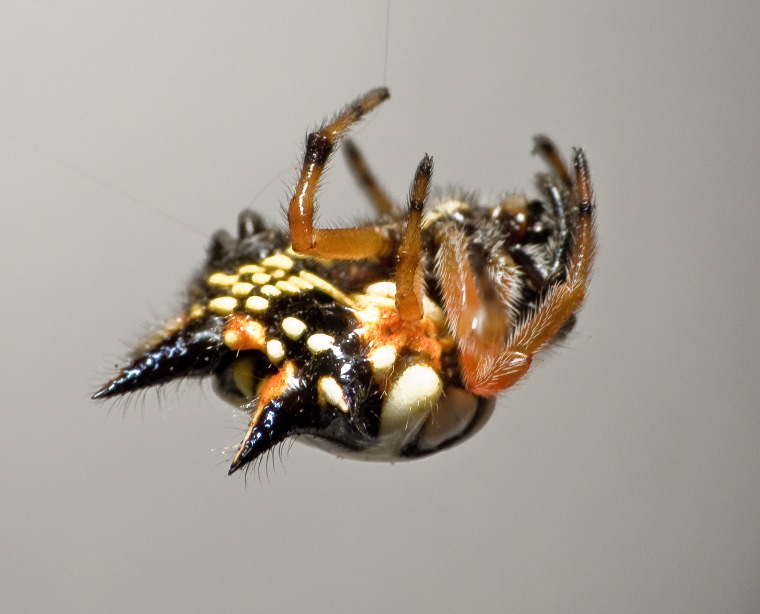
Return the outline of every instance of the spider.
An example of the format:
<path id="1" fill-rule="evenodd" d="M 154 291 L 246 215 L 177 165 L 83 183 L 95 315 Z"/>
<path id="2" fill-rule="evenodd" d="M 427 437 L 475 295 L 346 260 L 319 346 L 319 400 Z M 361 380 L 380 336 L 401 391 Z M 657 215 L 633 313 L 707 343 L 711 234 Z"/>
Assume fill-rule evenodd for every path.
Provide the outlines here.
<path id="1" fill-rule="evenodd" d="M 303 162 L 287 211 L 288 231 L 268 228 L 260 216 L 249 210 L 240 213 L 236 238 L 221 230 L 212 237 L 205 264 L 191 283 L 183 312 L 134 351 L 130 362 L 92 398 L 112 397 L 179 378 L 214 375 L 217 393 L 250 414 L 250 424 L 228 470 L 231 474 L 292 436 L 343 457 L 386 461 L 419 458 L 448 448 L 474 435 L 492 415 L 496 396 L 526 375 L 537 354 L 570 331 L 586 294 L 595 248 L 595 210 L 587 161 L 582 149 L 573 150 L 574 176 L 548 137 L 535 137 L 535 150 L 548 164 L 549 172 L 537 175 L 544 201 L 510 194 L 491 206 L 482 206 L 473 194 L 453 193 L 430 196 L 433 159 L 425 154 L 415 172 L 405 211 L 396 205 L 379 186 L 357 148 L 348 140 L 343 142 L 349 165 L 377 211 L 377 222 L 363 227 L 328 229 L 315 227 L 316 197 L 324 167 L 350 127 L 390 96 L 386 88 L 366 92 L 307 138 Z"/>

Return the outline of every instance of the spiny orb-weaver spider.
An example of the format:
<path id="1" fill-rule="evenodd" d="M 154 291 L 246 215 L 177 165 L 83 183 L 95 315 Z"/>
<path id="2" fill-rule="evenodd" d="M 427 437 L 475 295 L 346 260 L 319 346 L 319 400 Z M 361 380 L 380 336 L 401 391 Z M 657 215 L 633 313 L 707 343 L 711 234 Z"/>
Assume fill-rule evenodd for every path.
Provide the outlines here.
<path id="1" fill-rule="evenodd" d="M 239 217 L 237 239 L 221 230 L 212 239 L 204 267 L 192 283 L 184 312 L 135 351 L 131 363 L 93 396 L 108 397 L 186 377 L 214 374 L 219 394 L 251 414 L 250 425 L 229 469 L 231 474 L 293 435 L 343 457 L 389 461 L 425 456 L 457 444 L 477 432 L 492 414 L 497 394 L 515 384 L 528 370 L 536 354 L 569 332 L 586 293 L 595 248 L 594 205 L 586 157 L 581 149 L 574 150 L 574 179 L 550 140 L 536 137 L 536 151 L 547 161 L 550 172 L 538 175 L 538 185 L 547 202 L 511 195 L 492 206 L 480 206 L 473 195 L 453 194 L 432 198 L 428 194 L 434 161 L 425 154 L 416 171 L 404 213 L 380 189 L 355 146 L 345 141 L 348 162 L 378 212 L 377 223 L 357 228 L 325 229 L 314 227 L 317 189 L 327 161 L 350 127 L 390 96 L 387 88 L 368 91 L 307 138 L 303 164 L 288 209 L 288 231 L 268 229 L 257 214 L 245 210 Z"/>

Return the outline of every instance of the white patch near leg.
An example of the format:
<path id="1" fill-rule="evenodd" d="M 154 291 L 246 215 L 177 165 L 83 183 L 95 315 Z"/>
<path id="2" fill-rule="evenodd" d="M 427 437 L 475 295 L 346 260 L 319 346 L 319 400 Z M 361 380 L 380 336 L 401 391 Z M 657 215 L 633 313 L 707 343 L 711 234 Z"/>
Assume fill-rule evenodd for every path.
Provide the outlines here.
<path id="1" fill-rule="evenodd" d="M 372 303 L 384 306 L 395 306 L 395 298 L 397 289 L 395 283 L 386 281 L 373 283 L 365 288 L 365 296 L 370 298 Z M 441 330 L 445 330 L 447 325 L 445 315 L 441 307 L 435 303 L 426 296 L 423 296 L 423 303 L 424 314 Z M 363 314 L 371 315 L 370 307 L 363 309 Z"/>
<path id="2" fill-rule="evenodd" d="M 398 438 L 399 449 L 415 434 L 430 412 L 433 406 L 439 399 L 442 393 L 442 385 L 439 375 L 432 367 L 422 364 L 415 364 L 406 368 L 392 385 L 386 397 L 382 407 L 380 422 L 380 436 L 385 437 Z"/>
<path id="3" fill-rule="evenodd" d="M 393 366 L 396 360 L 397 354 L 395 347 L 391 345 L 386 345 L 377 348 L 368 356 L 374 373 L 381 377 L 385 376 Z"/>
<path id="4" fill-rule="evenodd" d="M 370 285 L 365 289 L 365 294 L 378 298 L 395 298 L 396 292 L 396 284 L 392 282 L 387 281 L 383 282 L 377 282 Z"/>

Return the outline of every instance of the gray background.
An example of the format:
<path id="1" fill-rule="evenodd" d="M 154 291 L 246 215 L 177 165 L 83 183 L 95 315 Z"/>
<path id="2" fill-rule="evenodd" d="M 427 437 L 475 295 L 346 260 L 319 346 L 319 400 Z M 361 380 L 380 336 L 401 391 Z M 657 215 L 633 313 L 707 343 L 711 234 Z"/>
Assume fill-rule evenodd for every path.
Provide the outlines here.
<path id="1" fill-rule="evenodd" d="M 573 337 L 500 401 L 498 412 L 480 435 L 457 449 L 420 462 L 390 466 L 343 461 L 298 445 L 247 480 L 224 474 L 247 421 L 200 384 L 189 383 L 115 404 L 93 404 L 87 397 L 139 336 L 171 313 L 213 230 L 234 227 L 237 212 L 249 204 L 278 221 L 306 129 L 385 77 L 385 2 L 182 2 L 0 3 L 0 246 L 3 264 L 2 349 L 0 611 L 13 612 L 287 611 L 292 612 L 757 612 L 760 608 L 760 415 L 758 411 L 759 205 L 758 201 L 760 13 L 757 2 L 395 2 L 391 12 L 386 76 L 394 96 L 355 136 L 390 192 L 402 198 L 423 152 L 436 156 L 435 180 L 483 190 L 529 189 L 540 162 L 529 155 L 532 134 L 545 131 L 563 146 L 584 145 L 590 157 L 598 195 L 600 251 L 590 298 Z M 337 158 L 321 198 L 321 220 L 330 225 L 367 217 L 368 207 Z"/>

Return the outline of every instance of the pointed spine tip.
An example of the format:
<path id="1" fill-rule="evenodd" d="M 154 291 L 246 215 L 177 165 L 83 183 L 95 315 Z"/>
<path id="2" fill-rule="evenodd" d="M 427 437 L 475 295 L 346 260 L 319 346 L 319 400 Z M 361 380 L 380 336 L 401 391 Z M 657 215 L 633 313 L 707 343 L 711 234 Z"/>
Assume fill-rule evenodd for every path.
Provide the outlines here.
<path id="1" fill-rule="evenodd" d="M 111 395 L 111 384 L 100 389 L 94 393 L 91 397 L 92 400 L 98 400 L 106 398 Z"/>

